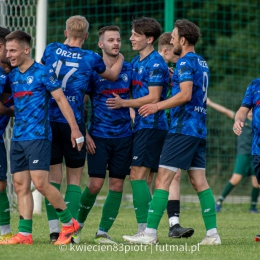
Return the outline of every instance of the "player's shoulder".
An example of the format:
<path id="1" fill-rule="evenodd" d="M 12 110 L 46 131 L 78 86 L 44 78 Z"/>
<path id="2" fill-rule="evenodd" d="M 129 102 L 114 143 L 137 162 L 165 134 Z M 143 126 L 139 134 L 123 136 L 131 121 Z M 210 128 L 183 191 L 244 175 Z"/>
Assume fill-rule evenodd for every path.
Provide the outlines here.
<path id="1" fill-rule="evenodd" d="M 256 78 L 254 79 L 250 82 L 249 86 L 254 87 L 258 86 L 259 88 L 260 84 L 260 78 Z"/>
<path id="2" fill-rule="evenodd" d="M 122 71 L 125 71 L 132 70 L 132 66 L 133 68 L 132 63 L 125 61 L 124 60 L 122 67 Z"/>
<path id="3" fill-rule="evenodd" d="M 134 57 L 131 61 L 131 63 L 132 65 L 140 59 L 140 55 L 138 55 Z"/>
<path id="4" fill-rule="evenodd" d="M 53 42 L 49 43 L 46 47 L 46 50 L 50 50 L 60 48 L 58 47 L 62 47 L 62 44 L 58 42 Z"/>
<path id="5" fill-rule="evenodd" d="M 7 76 L 7 74 L 4 69 L 0 66 L 0 78 L 1 78 L 5 79 Z"/>

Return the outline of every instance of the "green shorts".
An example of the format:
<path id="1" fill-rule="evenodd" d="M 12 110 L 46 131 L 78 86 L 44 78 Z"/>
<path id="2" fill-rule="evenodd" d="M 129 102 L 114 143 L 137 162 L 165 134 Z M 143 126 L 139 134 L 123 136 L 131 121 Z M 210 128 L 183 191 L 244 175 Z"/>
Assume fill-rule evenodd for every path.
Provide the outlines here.
<path id="1" fill-rule="evenodd" d="M 252 160 L 252 155 L 250 154 L 241 154 L 237 155 L 235 164 L 233 173 L 240 174 L 244 177 L 252 175 L 254 175 L 254 170 Z"/>

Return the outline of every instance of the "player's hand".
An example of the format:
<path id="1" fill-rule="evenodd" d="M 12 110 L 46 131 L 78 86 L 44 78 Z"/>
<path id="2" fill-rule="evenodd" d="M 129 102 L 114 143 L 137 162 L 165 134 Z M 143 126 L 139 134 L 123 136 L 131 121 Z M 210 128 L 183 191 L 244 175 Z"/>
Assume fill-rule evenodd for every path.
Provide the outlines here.
<path id="1" fill-rule="evenodd" d="M 114 98 L 108 98 L 106 102 L 106 106 L 107 105 L 109 109 L 117 109 L 122 107 L 123 105 L 124 100 L 120 98 L 120 96 L 114 93 L 112 93 L 114 96 Z"/>
<path id="2" fill-rule="evenodd" d="M 146 117 L 151 114 L 153 114 L 157 112 L 158 112 L 158 108 L 157 104 L 145 104 L 147 105 L 143 105 L 138 111 L 140 115 L 140 116 L 145 117 Z"/>
<path id="3" fill-rule="evenodd" d="M 90 135 L 87 133 L 86 134 L 86 149 L 88 154 L 93 154 L 91 155 L 95 154 L 95 149 L 96 147 L 94 142 Z"/>
<path id="4" fill-rule="evenodd" d="M 71 130 L 71 139 L 73 148 L 75 148 L 77 146 L 78 151 L 80 151 L 84 144 L 84 138 L 82 134 L 79 130 L 80 129 L 76 128 Z"/>
<path id="5" fill-rule="evenodd" d="M 233 130 L 235 134 L 239 136 L 239 134 L 240 136 L 242 132 L 242 128 L 244 127 L 244 122 L 240 121 L 236 121 L 233 126 Z"/>

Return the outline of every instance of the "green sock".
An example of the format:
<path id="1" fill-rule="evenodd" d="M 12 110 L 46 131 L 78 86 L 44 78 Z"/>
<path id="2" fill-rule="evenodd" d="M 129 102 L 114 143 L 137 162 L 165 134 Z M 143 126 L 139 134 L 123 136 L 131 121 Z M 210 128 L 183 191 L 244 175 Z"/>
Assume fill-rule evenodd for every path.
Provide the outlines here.
<path id="1" fill-rule="evenodd" d="M 216 223 L 216 214 L 214 197 L 211 189 L 209 188 L 205 190 L 198 193 L 198 195 L 200 202 L 201 207 L 202 215 L 206 229 L 207 230 L 218 227 L 217 226 Z"/>
<path id="2" fill-rule="evenodd" d="M 148 223 L 147 226 L 149 228 L 157 229 L 161 219 L 167 206 L 169 193 L 168 191 L 160 189 L 156 189 L 154 193 L 153 198 L 151 202 L 148 214 L 147 223 Z"/>
<path id="3" fill-rule="evenodd" d="M 101 230 L 107 233 L 113 224 L 118 214 L 122 198 L 122 192 L 118 192 L 110 190 L 106 198 L 102 211 L 102 215 L 101 220 L 99 226 L 99 230 Z"/>
<path id="4" fill-rule="evenodd" d="M 131 182 L 133 197 L 133 203 L 135 211 L 137 222 L 138 223 L 147 223 L 147 220 L 149 205 L 151 201 L 151 195 L 146 180 L 135 180 Z"/>
<path id="5" fill-rule="evenodd" d="M 254 188 L 252 188 L 251 197 L 251 205 L 250 209 L 255 209 L 257 204 L 259 192 L 259 188 L 252 187 Z"/>
<path id="6" fill-rule="evenodd" d="M 48 221 L 52 220 L 59 219 L 59 218 L 56 211 L 53 206 L 49 203 L 49 202 L 45 197 L 45 204 L 46 210 Z M 59 191 L 61 186 L 62 185 L 55 183 L 51 182 L 51 186 L 52 185 L 58 189 Z"/>
<path id="7" fill-rule="evenodd" d="M 21 219 L 19 220 L 19 224 L 18 231 L 21 232 L 32 233 L 32 219 Z"/>
<path id="8" fill-rule="evenodd" d="M 64 210 L 60 211 L 56 211 L 59 218 L 62 224 L 63 223 L 69 223 L 71 221 L 72 217 L 72 216 L 68 208 L 67 208 Z"/>
<path id="9" fill-rule="evenodd" d="M 10 224 L 10 206 L 7 194 L 6 189 L 4 190 L 6 191 L 0 192 L 0 226 L 2 226 Z"/>
<path id="10" fill-rule="evenodd" d="M 66 202 L 67 206 L 70 211 L 72 215 L 72 217 L 76 219 L 77 217 L 79 206 L 81 195 L 81 189 L 79 186 L 70 184 L 70 185 L 67 186 L 67 188 L 64 201 Z M 70 203 L 67 203 L 68 202 Z"/>
<path id="11" fill-rule="evenodd" d="M 78 213 L 77 219 L 79 223 L 84 223 L 87 217 L 95 202 L 96 198 L 98 194 L 93 194 L 90 192 L 88 187 L 86 187 L 81 196 L 80 203 L 80 205 Z"/>
<path id="12" fill-rule="evenodd" d="M 227 182 L 226 185 L 222 191 L 222 192 L 218 199 L 218 202 L 222 203 L 222 202 L 225 198 L 231 191 L 235 186 L 236 185 L 234 185 L 229 182 Z"/>

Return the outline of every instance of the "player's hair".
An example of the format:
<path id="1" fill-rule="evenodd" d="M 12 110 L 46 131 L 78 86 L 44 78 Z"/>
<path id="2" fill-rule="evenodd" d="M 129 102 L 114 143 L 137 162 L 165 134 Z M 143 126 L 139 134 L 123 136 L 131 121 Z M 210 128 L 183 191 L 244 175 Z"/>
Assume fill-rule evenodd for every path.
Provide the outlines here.
<path id="1" fill-rule="evenodd" d="M 85 17 L 78 15 L 74 16 L 72 16 L 66 20 L 66 29 L 68 33 L 68 35 L 74 38 L 84 38 L 89 28 L 89 24 Z"/>
<path id="2" fill-rule="evenodd" d="M 116 31 L 120 33 L 120 28 L 118 26 L 110 25 L 108 26 L 107 26 L 100 28 L 98 35 L 99 35 L 99 38 L 103 36 L 104 36 L 105 32 L 108 31 Z"/>
<path id="3" fill-rule="evenodd" d="M 0 42 L 4 44 L 6 43 L 5 37 L 10 33 L 10 30 L 6 28 L 0 26 Z"/>
<path id="4" fill-rule="evenodd" d="M 178 21 L 177 19 L 174 25 L 178 30 L 179 38 L 181 37 L 185 37 L 185 38 L 188 42 L 190 44 L 195 46 L 201 35 L 200 34 L 200 30 L 198 26 L 188 20 L 184 19 L 179 19 Z"/>
<path id="5" fill-rule="evenodd" d="M 170 43 L 171 39 L 171 32 L 167 32 L 163 33 L 159 38 L 158 41 L 158 51 L 161 52 L 164 47 L 172 47 L 174 46 Z"/>
<path id="6" fill-rule="evenodd" d="M 154 39 L 153 43 L 154 42 L 158 39 L 162 32 L 162 30 L 161 26 L 158 21 L 157 22 L 154 18 L 146 17 L 142 17 L 132 21 L 132 28 L 136 33 L 145 35 L 147 37 L 153 37 Z"/>
<path id="7" fill-rule="evenodd" d="M 31 35 L 27 33 L 20 30 L 15 30 L 17 31 L 14 31 L 9 34 L 5 37 L 5 40 L 8 41 L 15 40 L 19 42 L 19 44 L 24 44 L 30 46 L 31 40 Z"/>

